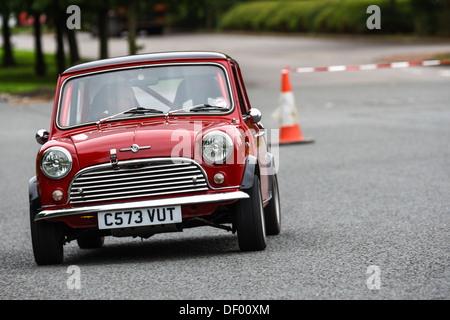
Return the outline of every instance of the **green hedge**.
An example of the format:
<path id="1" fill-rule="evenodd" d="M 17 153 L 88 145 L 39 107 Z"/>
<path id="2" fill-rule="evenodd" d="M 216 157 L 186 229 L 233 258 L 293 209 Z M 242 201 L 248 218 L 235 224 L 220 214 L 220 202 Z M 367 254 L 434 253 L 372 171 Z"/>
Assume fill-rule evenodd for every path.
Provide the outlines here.
<path id="1" fill-rule="evenodd" d="M 300 1 L 258 1 L 244 2 L 236 5 L 225 14 L 220 21 L 219 28 L 223 30 L 236 30 L 259 31 L 328 33 L 391 33 L 395 32 L 406 33 L 414 32 L 415 26 L 410 0 L 396 0 L 394 7 L 391 0 L 302 0 Z M 369 30 L 366 26 L 366 22 L 370 14 L 365 13 L 369 5 L 378 5 L 381 10 L 381 30 Z"/>

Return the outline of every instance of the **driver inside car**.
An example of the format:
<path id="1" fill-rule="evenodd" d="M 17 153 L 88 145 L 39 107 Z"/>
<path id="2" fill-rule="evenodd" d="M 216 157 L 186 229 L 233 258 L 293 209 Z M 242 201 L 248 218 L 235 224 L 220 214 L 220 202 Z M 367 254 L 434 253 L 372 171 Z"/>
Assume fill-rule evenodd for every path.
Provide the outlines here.
<path id="1" fill-rule="evenodd" d="M 125 82 L 117 83 L 110 84 L 101 88 L 94 98 L 91 106 L 90 119 L 92 121 L 96 121 L 109 116 L 122 112 L 131 108 L 138 107 L 138 103 L 136 99 L 135 94 L 131 86 Z"/>

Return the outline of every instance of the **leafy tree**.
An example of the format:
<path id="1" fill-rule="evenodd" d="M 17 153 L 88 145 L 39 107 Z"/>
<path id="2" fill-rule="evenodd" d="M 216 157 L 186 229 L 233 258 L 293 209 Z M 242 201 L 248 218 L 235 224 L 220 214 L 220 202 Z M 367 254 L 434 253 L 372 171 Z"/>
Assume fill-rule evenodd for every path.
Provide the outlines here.
<path id="1" fill-rule="evenodd" d="M 414 13 L 415 21 L 414 21 L 416 32 L 420 35 L 434 34 L 447 36 L 450 35 L 450 0 L 436 0 L 432 1 L 416 0 L 410 0 L 411 8 Z"/>
<path id="2" fill-rule="evenodd" d="M 226 0 L 228 1 L 220 0 L 165 0 L 168 7 L 168 11 L 170 18 L 170 22 L 173 26 L 182 28 L 183 29 L 201 29 L 212 30 L 216 28 L 219 21 L 223 14 L 234 5 L 240 2 L 244 2 L 244 0 Z"/>

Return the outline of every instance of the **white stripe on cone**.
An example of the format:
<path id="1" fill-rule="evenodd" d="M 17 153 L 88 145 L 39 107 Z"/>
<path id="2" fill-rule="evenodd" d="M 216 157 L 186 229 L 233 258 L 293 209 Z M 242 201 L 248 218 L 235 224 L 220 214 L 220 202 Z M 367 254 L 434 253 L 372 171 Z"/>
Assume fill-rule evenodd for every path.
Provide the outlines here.
<path id="1" fill-rule="evenodd" d="M 278 106 L 272 114 L 272 117 L 277 120 L 280 126 L 290 126 L 294 125 L 298 123 L 297 116 L 297 111 L 295 105 L 294 96 L 292 91 L 290 92 L 282 92 L 280 95 L 279 102 Z"/>

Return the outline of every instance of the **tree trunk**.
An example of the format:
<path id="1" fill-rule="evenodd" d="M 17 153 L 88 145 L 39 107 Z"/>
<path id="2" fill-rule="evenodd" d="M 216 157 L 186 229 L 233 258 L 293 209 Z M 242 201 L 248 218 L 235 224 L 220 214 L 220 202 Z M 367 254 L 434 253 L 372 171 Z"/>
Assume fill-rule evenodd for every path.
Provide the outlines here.
<path id="1" fill-rule="evenodd" d="M 16 64 L 13 56 L 12 47 L 10 39 L 10 30 L 8 22 L 9 22 L 10 11 L 7 2 L 3 2 L 3 0 L 2 0 L 1 9 L 1 13 L 3 17 L 2 29 L 3 45 L 3 60 L 2 64 L 4 67 L 8 67 L 15 66 Z"/>
<path id="2" fill-rule="evenodd" d="M 57 73 L 59 74 L 63 72 L 66 68 L 65 62 L 64 39 L 64 29 L 67 27 L 65 17 L 66 17 L 65 8 L 63 10 L 59 5 L 59 0 L 53 0 L 52 4 L 49 8 L 51 13 L 56 34 L 56 59 Z"/>
<path id="3" fill-rule="evenodd" d="M 136 3 L 134 0 L 130 0 L 127 9 L 128 34 L 129 52 L 130 55 L 133 55 L 137 53 L 136 36 L 137 22 Z"/>
<path id="4" fill-rule="evenodd" d="M 99 57 L 100 59 L 104 59 L 108 58 L 108 44 L 109 30 L 108 9 L 106 8 L 97 8 L 96 12 L 97 20 L 98 18 L 97 24 L 98 30 L 99 44 L 99 48 L 100 52 Z"/>
<path id="5" fill-rule="evenodd" d="M 69 46 L 70 57 L 70 61 L 71 65 L 79 64 L 80 60 L 78 48 L 76 37 L 74 29 L 71 29 L 65 28 L 66 33 Z"/>
<path id="6" fill-rule="evenodd" d="M 35 49 L 35 71 L 38 76 L 44 76 L 46 73 L 46 66 L 43 54 L 41 40 L 41 32 L 40 17 L 40 13 L 37 12 L 33 14 L 34 18 L 34 27 Z"/>
<path id="7" fill-rule="evenodd" d="M 65 25 L 65 21 L 61 17 L 58 17 L 58 13 L 55 19 L 56 36 L 57 44 L 56 59 L 58 74 L 62 73 L 65 69 L 66 68 L 65 63 L 64 41 L 63 36 Z"/>

